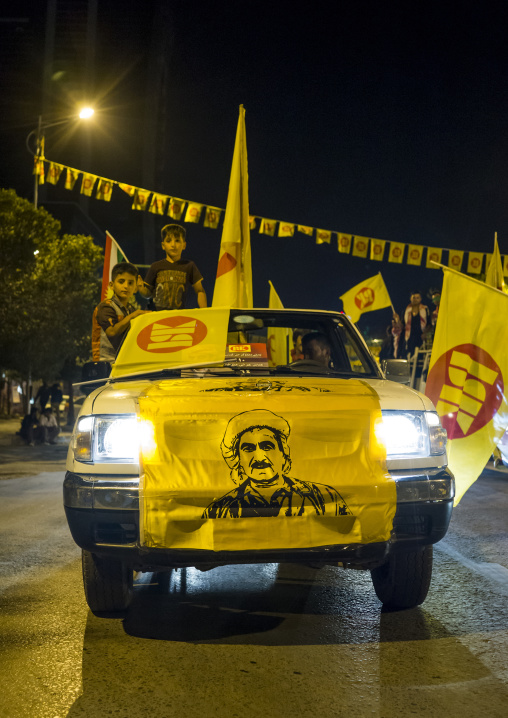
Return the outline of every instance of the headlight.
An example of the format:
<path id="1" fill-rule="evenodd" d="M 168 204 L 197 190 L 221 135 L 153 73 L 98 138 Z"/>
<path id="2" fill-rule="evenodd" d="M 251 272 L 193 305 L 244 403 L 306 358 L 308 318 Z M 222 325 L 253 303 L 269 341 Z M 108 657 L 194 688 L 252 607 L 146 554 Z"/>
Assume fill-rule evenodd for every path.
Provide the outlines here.
<path id="1" fill-rule="evenodd" d="M 436 412 L 400 411 L 382 411 L 382 419 L 376 426 L 376 436 L 386 448 L 387 458 L 424 457 L 444 454 L 446 449 L 446 432 L 441 426 L 439 418 Z"/>
<path id="2" fill-rule="evenodd" d="M 136 415 L 124 415 L 120 416 L 87 416 L 79 418 L 75 431 L 73 441 L 74 458 L 81 462 L 102 462 L 133 463 L 139 460 L 140 443 L 142 431 Z"/>

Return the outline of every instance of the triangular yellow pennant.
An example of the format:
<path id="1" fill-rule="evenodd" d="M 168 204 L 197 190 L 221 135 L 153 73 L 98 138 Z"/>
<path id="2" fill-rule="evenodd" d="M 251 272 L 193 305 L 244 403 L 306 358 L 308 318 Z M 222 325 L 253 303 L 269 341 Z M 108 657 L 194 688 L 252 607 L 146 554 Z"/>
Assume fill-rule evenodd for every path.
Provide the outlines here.
<path id="1" fill-rule="evenodd" d="M 110 201 L 112 196 L 113 186 L 114 183 L 110 180 L 105 179 L 101 178 L 97 187 L 96 192 L 96 199 L 106 201 Z"/>
<path id="2" fill-rule="evenodd" d="M 164 215 L 165 213 L 166 204 L 169 198 L 167 195 L 157 193 L 153 193 L 153 195 L 150 203 L 149 210 L 152 213 L 160 215 Z"/>
<path id="3" fill-rule="evenodd" d="M 348 234 L 338 233 L 338 251 L 341 253 L 350 253 L 352 241 L 352 235 Z"/>
<path id="4" fill-rule="evenodd" d="M 190 201 L 188 204 L 186 213 L 184 221 L 187 222 L 198 223 L 200 219 L 203 208 L 202 204 L 195 203 Z"/>
<path id="5" fill-rule="evenodd" d="M 427 247 L 426 260 L 426 268 L 440 269 L 436 265 L 431 263 L 434 262 L 441 263 L 442 253 L 442 249 L 436 248 Z"/>
<path id="6" fill-rule="evenodd" d="M 217 228 L 220 220 L 222 210 L 218 208 L 207 206 L 205 212 L 204 227 L 213 228 L 213 229 Z"/>
<path id="7" fill-rule="evenodd" d="M 295 228 L 295 224 L 290 224 L 283 222 L 279 222 L 279 226 L 278 237 L 290 237 L 294 236 Z"/>
<path id="8" fill-rule="evenodd" d="M 168 210 L 168 215 L 172 218 L 178 221 L 180 220 L 185 206 L 185 201 L 177 198 L 171 198 L 169 203 Z"/>
<path id="9" fill-rule="evenodd" d="M 384 254 L 385 247 L 386 241 L 377 239 L 371 239 L 370 252 L 370 259 L 377 261 L 382 261 Z"/>
<path id="10" fill-rule="evenodd" d="M 330 243 L 331 242 L 331 238 L 332 232 L 328 230 L 318 229 L 316 229 L 316 244 Z"/>
<path id="11" fill-rule="evenodd" d="M 468 259 L 467 272 L 471 274 L 480 274 L 482 270 L 483 261 L 484 253 L 473 252 L 469 252 Z"/>
<path id="12" fill-rule="evenodd" d="M 423 253 L 423 246 L 419 245 L 410 244 L 408 245 L 407 264 L 409 265 L 420 266 L 422 261 Z"/>

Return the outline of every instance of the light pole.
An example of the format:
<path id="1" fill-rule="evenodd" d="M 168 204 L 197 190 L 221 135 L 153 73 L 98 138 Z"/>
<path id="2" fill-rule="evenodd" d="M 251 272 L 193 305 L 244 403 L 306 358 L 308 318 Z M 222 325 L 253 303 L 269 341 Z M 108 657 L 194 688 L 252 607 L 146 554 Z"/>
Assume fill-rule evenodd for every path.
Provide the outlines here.
<path id="1" fill-rule="evenodd" d="M 34 180 L 34 207 L 38 207 L 39 166 L 39 163 L 44 160 L 44 131 L 48 128 L 68 123 L 73 120 L 80 119 L 88 119 L 93 116 L 94 110 L 89 107 L 85 107 L 80 111 L 78 115 L 71 115 L 56 121 L 47 123 L 43 122 L 42 115 L 38 115 L 38 126 L 27 135 L 26 142 L 27 150 L 35 157 Z M 35 135 L 35 152 L 30 146 L 30 140 Z"/>

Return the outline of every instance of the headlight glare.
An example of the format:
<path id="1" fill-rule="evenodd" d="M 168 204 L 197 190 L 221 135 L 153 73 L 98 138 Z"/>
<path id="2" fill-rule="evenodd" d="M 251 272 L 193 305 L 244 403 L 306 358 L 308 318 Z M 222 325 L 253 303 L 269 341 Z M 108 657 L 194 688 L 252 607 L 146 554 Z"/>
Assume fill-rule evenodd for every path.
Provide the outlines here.
<path id="1" fill-rule="evenodd" d="M 441 426 L 438 415 L 434 412 L 412 411 L 382 411 L 382 420 L 376 424 L 376 435 L 385 447 L 389 459 L 410 457 L 419 458 L 443 454 L 446 450 L 446 432 Z"/>
<path id="2" fill-rule="evenodd" d="M 136 415 L 125 415 L 121 416 L 106 416 L 84 417 L 79 420 L 74 438 L 73 447 L 76 460 L 84 462 L 102 462 L 133 463 L 138 461 L 140 446 L 140 433 Z"/>
<path id="3" fill-rule="evenodd" d="M 387 458 L 428 456 L 429 450 L 428 429 L 422 412 L 382 411 L 382 420 L 376 425 L 376 435 L 386 448 Z"/>

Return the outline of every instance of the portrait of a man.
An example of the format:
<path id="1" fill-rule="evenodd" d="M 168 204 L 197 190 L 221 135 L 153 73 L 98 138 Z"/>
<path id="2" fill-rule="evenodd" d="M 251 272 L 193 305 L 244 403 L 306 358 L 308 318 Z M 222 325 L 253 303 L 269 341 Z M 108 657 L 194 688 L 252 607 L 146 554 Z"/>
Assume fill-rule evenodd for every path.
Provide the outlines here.
<path id="1" fill-rule="evenodd" d="M 298 516 L 311 513 L 330 516 L 352 515 L 345 502 L 333 487 L 301 480 L 290 476 L 291 462 L 288 440 L 290 432 L 289 424 L 284 418 L 266 410 L 252 410 L 235 415 L 228 423 L 221 445 L 222 456 L 231 470 L 230 477 L 237 487 L 211 503 L 203 513 L 202 518 L 220 518 Z"/>

